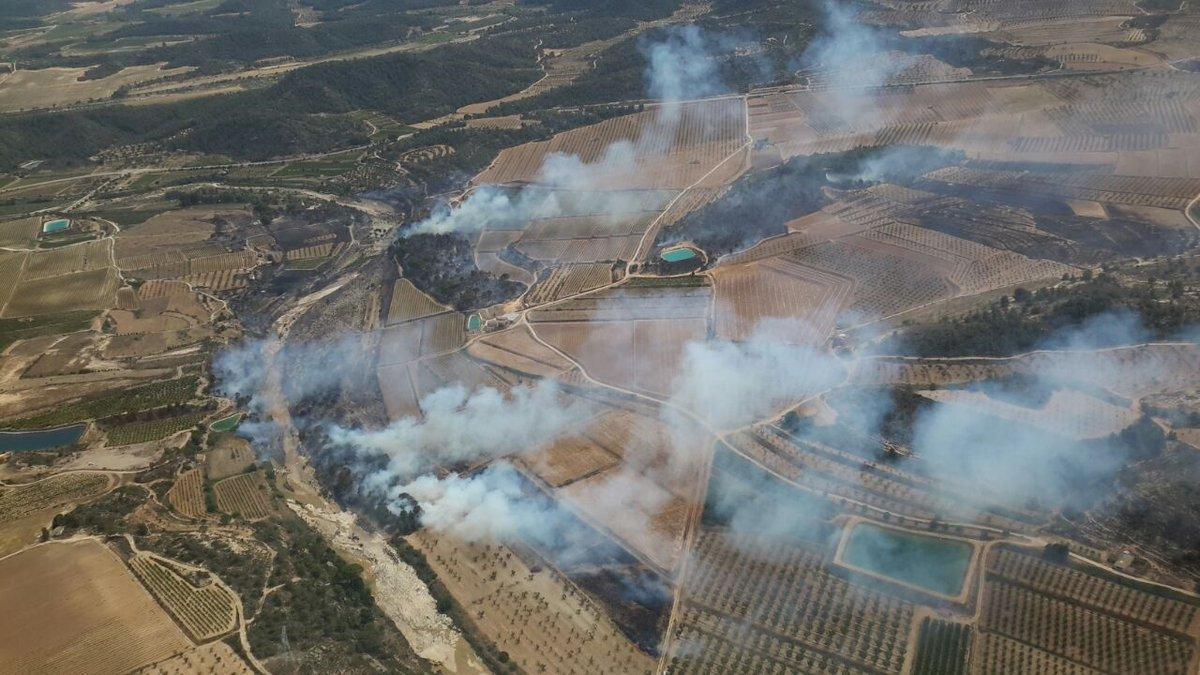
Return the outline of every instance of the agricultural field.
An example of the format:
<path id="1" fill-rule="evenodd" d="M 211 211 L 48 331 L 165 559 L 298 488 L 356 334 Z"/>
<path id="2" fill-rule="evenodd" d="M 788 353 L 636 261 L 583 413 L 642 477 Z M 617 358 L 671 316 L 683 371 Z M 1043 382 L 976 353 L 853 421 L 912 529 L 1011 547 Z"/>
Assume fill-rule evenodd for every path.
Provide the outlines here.
<path id="1" fill-rule="evenodd" d="M 522 298 L 524 303 L 530 307 L 544 304 L 599 288 L 613 282 L 613 265 L 601 263 L 557 266 L 553 268 Z"/>
<path id="2" fill-rule="evenodd" d="M 572 363 L 538 341 L 527 326 L 518 326 L 507 330 L 494 333 L 471 343 L 467 348 L 468 353 L 473 357 L 521 374 L 540 377 L 552 377 L 570 370 L 574 367 Z"/>
<path id="3" fill-rule="evenodd" d="M 203 518 L 207 511 L 205 493 L 205 475 L 202 469 L 196 468 L 181 473 L 174 481 L 170 489 L 166 494 L 167 501 L 175 510 L 184 515 L 193 518 Z"/>
<path id="4" fill-rule="evenodd" d="M 492 166 L 474 179 L 475 184 L 537 184 L 546 157 L 555 153 L 574 155 L 587 164 L 612 162 L 612 171 L 596 186 L 605 189 L 684 189 L 704 178 L 706 186 L 717 187 L 735 178 L 741 173 L 746 157 L 743 151 L 746 143 L 743 102 L 738 97 L 706 102 L 673 104 L 556 135 L 553 139 L 503 151 Z M 616 160 L 603 156 L 607 147 L 622 141 L 632 144 L 631 168 L 624 167 Z M 602 165 L 595 170 L 604 174 Z"/>
<path id="5" fill-rule="evenodd" d="M 197 412 L 188 414 L 166 417 L 150 421 L 121 424 L 112 427 L 106 430 L 106 446 L 120 446 L 141 443 L 163 439 L 183 431 L 195 428 L 200 422 L 208 416 L 208 412 Z"/>
<path id="6" fill-rule="evenodd" d="M 39 217 L 31 217 L 0 222 L 0 246 L 19 248 L 33 248 L 42 229 L 43 219 Z"/>
<path id="7" fill-rule="evenodd" d="M 143 668 L 136 672 L 140 675 L 200 675 L 206 673 L 218 673 L 232 675 L 250 675 L 254 672 L 236 652 L 224 642 L 218 641 L 193 648 L 178 655 Z"/>
<path id="8" fill-rule="evenodd" d="M 445 312 L 449 309 L 439 304 L 427 295 L 414 287 L 410 280 L 400 278 L 394 284 L 387 311 L 386 319 L 384 323 L 389 326 L 427 317 Z"/>
<path id="9" fill-rule="evenodd" d="M 209 0 L 19 1 L 0 5 L 0 594 L 9 618 L 0 645 L 0 672 L 154 673 L 827 673 L 831 675 L 1189 675 L 1200 671 L 1200 495 L 1200 152 L 1200 6 L 1175 0 L 838 1 L 827 8 L 785 0 L 260 2 Z"/>
<path id="10" fill-rule="evenodd" d="M 264 474 L 257 471 L 220 480 L 213 484 L 212 488 L 217 508 L 223 513 L 251 520 L 268 517 L 276 511 L 275 498 Z"/>
<path id="11" fill-rule="evenodd" d="M 1023 425 L 1029 425 L 1048 431 L 1079 439 L 1100 438 L 1118 433 L 1137 421 L 1140 416 L 1136 410 L 1121 407 L 1079 391 L 1067 389 L 1053 392 L 1040 408 L 1031 408 L 995 399 L 982 392 L 946 389 L 920 391 L 922 396 L 951 407 L 960 406 L 973 411 L 994 416 Z"/>
<path id="12" fill-rule="evenodd" d="M 924 618 L 921 623 L 917 646 L 917 655 L 914 660 L 913 671 L 914 675 L 968 675 L 968 657 L 971 647 L 972 632 L 969 625 L 930 618 Z"/>
<path id="13" fill-rule="evenodd" d="M 16 318 L 90 310 L 108 309 L 115 305 L 119 279 L 116 270 L 107 268 L 33 280 L 22 280 L 13 290 L 3 312 L 3 318 Z"/>
<path id="14" fill-rule="evenodd" d="M 185 629 L 196 642 L 205 642 L 233 630 L 237 623 L 236 598 L 224 587 L 208 577 L 199 588 L 161 559 L 149 554 L 136 554 L 127 561 L 131 569 L 152 594 Z"/>
<path id="15" fill-rule="evenodd" d="M 101 99 L 109 99 L 118 89 L 161 78 L 186 74 L 191 68 L 167 68 L 165 63 L 126 68 L 112 75 L 98 79 L 87 79 L 83 77 L 88 68 L 48 68 L 36 70 L 20 70 L 4 79 L 4 93 L 0 97 L 0 111 L 9 112 L 41 108 L 49 108 Z"/>
<path id="16" fill-rule="evenodd" d="M 630 411 L 610 408 L 602 411 L 574 435 L 563 439 L 521 460 L 528 471 L 554 490 L 553 494 L 615 537 L 658 569 L 669 571 L 675 569 L 682 554 L 682 537 L 692 509 L 698 476 L 694 463 L 677 456 L 670 428 L 652 417 Z"/>
<path id="17" fill-rule="evenodd" d="M 740 661 L 750 667 L 835 673 L 900 672 L 906 659 L 914 605 L 885 594 L 849 584 L 830 572 L 820 552 L 784 543 L 749 539 L 732 533 L 702 532 L 696 542 L 694 572 L 685 582 L 687 589 L 673 638 L 686 647 L 672 661 L 681 672 L 704 672 L 705 668 L 722 669 Z M 738 630 L 747 630 L 750 639 L 739 635 Z M 778 589 L 777 593 L 765 593 L 765 589 Z"/>
<path id="18" fill-rule="evenodd" d="M 1023 643 L 1035 653 L 1045 653 L 1097 671 L 1160 673 L 1183 672 L 1194 663 L 1197 655 L 1195 637 L 1157 628 L 1160 624 L 1189 626 L 1195 616 L 1195 606 L 1178 608 L 1175 603 L 1136 591 L 1126 592 L 1124 603 L 1104 598 L 1103 590 L 1125 590 L 1120 586 L 1098 580 L 1089 584 L 1089 575 L 1082 573 L 1073 577 L 1079 585 L 1072 588 L 1054 584 L 1050 594 L 1026 583 L 1033 578 L 1054 572 L 1038 566 L 1036 558 L 1029 565 L 1005 555 L 1003 548 L 989 559 L 988 578 L 984 590 L 979 630 Z M 1154 623 L 1133 622 L 1125 617 L 1139 605 L 1145 605 Z M 1002 657 L 1028 659 L 1029 655 L 1001 651 Z M 1059 588 L 1070 588 L 1065 598 Z M 1005 665 L 1010 667 L 1021 661 L 1009 661 Z"/>
<path id="19" fill-rule="evenodd" d="M 55 475 L 30 483 L 14 487 L 5 487 L 0 493 L 0 523 L 6 524 L 53 509 L 57 509 L 69 504 L 90 500 L 103 494 L 115 487 L 115 481 L 111 475 L 97 472 L 75 472 Z"/>
<path id="20" fill-rule="evenodd" d="M 206 453 L 205 473 L 212 480 L 218 480 L 243 473 L 248 472 L 256 461 L 256 456 L 249 442 L 244 439 L 231 434 L 223 434 L 215 441 L 213 449 Z"/>
<path id="21" fill-rule="evenodd" d="M 0 597 L 6 598 L 5 630 L 0 655 L 0 667 L 9 672 L 125 672 L 170 658 L 192 647 L 191 642 L 134 578 L 118 556 L 93 538 L 40 545 L 0 560 Z"/>
<path id="22" fill-rule="evenodd" d="M 685 344 L 706 336 L 711 289 L 695 279 L 687 284 L 672 285 L 638 284 L 621 286 L 581 296 L 534 310 L 529 316 L 532 329 L 537 336 L 578 363 L 589 375 L 606 383 L 662 396 L 666 394 L 672 380 L 679 375 Z"/>
<path id="23" fill-rule="evenodd" d="M 455 540 L 451 537 L 423 533 L 411 536 L 409 541 L 421 551 L 454 598 L 468 611 L 481 632 L 522 669 L 536 672 L 564 666 L 560 672 L 582 674 L 595 668 L 613 672 L 650 674 L 654 671 L 655 661 L 638 648 L 615 626 L 602 607 L 551 569 L 530 565 L 522 556 L 503 546 L 475 544 Z"/>
<path id="24" fill-rule="evenodd" d="M 851 279 L 793 262 L 785 258 L 770 258 L 759 262 L 740 265 L 724 265 L 713 273 L 715 300 L 714 322 L 716 333 L 723 338 L 741 341 L 751 336 L 762 318 L 781 318 L 796 319 L 810 334 L 790 336 L 800 343 L 823 344 L 832 330 L 839 312 L 854 285 Z"/>

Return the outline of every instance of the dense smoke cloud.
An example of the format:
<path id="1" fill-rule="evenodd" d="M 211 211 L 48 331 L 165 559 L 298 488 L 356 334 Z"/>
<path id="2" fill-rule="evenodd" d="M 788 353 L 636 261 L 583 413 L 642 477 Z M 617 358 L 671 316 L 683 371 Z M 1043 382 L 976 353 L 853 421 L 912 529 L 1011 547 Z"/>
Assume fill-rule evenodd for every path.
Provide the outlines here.
<path id="1" fill-rule="evenodd" d="M 823 4 L 823 32 L 811 42 L 800 58 L 799 64 L 812 75 L 818 75 L 827 89 L 828 104 L 822 114 L 840 120 L 851 128 L 860 129 L 873 125 L 878 121 L 878 109 L 871 89 L 884 85 L 900 66 L 899 62 L 887 54 L 885 37 L 881 33 L 857 21 L 855 7 L 829 0 Z"/>
<path id="2" fill-rule="evenodd" d="M 672 404 L 693 411 L 716 430 L 730 430 L 751 424 L 774 412 L 794 406 L 804 399 L 831 388 L 845 378 L 846 368 L 842 361 L 827 351 L 806 341 L 815 331 L 799 320 L 770 318 L 760 321 L 750 339 L 743 342 L 715 341 L 692 342 L 686 345 L 680 374 L 673 384 Z"/>
<path id="3" fill-rule="evenodd" d="M 727 93 L 728 89 L 722 82 L 714 55 L 723 51 L 724 40 L 719 36 L 709 35 L 695 25 L 668 28 L 662 41 L 643 41 L 639 46 L 647 61 L 646 78 L 648 95 L 654 100 L 669 104 Z"/>
<path id="4" fill-rule="evenodd" d="M 472 391 L 460 385 L 450 385 L 427 395 L 421 402 L 424 418 L 402 418 L 379 430 L 348 429 L 338 426 L 329 428 L 329 437 L 336 444 L 352 448 L 364 456 L 386 457 L 387 465 L 384 471 L 387 477 L 410 477 L 434 467 L 496 458 L 516 453 L 534 452 L 566 434 L 586 420 L 595 411 L 579 399 L 563 397 L 560 388 L 552 381 L 544 380 L 531 387 L 515 387 L 506 393 L 486 386 Z M 374 477 L 369 482 L 385 482 L 382 477 Z"/>

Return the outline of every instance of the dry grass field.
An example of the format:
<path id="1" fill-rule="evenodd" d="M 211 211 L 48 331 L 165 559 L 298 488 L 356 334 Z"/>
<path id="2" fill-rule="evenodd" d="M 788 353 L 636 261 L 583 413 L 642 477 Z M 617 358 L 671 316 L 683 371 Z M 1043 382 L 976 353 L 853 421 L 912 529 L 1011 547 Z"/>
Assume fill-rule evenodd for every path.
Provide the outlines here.
<path id="1" fill-rule="evenodd" d="M 204 473 L 202 469 L 196 468 L 185 472 L 179 475 L 166 495 L 168 503 L 179 513 L 192 518 L 203 518 L 207 512 L 204 491 Z"/>
<path id="2" fill-rule="evenodd" d="M 35 70 L 19 69 L 4 80 L 4 86 L 0 91 L 0 111 L 9 112 L 67 105 L 95 100 L 107 100 L 120 88 L 163 77 L 175 76 L 189 72 L 191 67 L 165 68 L 165 63 L 126 67 L 121 71 L 103 78 L 88 80 L 82 77 L 89 68 L 47 68 Z"/>
<path id="3" fill-rule="evenodd" d="M 538 183 L 545 158 L 554 153 L 574 155 L 587 164 L 605 163 L 605 152 L 613 143 L 624 142 L 631 145 L 631 162 L 607 160 L 611 165 L 601 187 L 608 189 L 683 189 L 692 185 L 745 146 L 744 106 L 741 99 L 729 98 L 653 109 L 559 134 L 547 141 L 536 142 L 504 150 L 493 164 L 475 179 L 476 184 Z M 715 187 L 730 182 L 743 170 L 746 157 L 726 163 L 707 180 Z M 602 174 L 607 167 L 602 164 L 595 167 Z"/>
<path id="4" fill-rule="evenodd" d="M 190 642 L 111 550 L 93 539 L 44 544 L 0 560 L 0 593 L 5 609 L 0 640 L 0 671 L 15 673 L 122 673 L 163 660 L 191 648 Z"/>
<path id="5" fill-rule="evenodd" d="M 236 599 L 228 590 L 208 579 L 203 586 L 196 587 L 169 565 L 151 554 L 139 553 L 130 558 L 129 566 L 152 594 L 185 629 L 192 638 L 198 642 L 208 641 L 233 630 L 237 623 Z"/>
<path id="6" fill-rule="evenodd" d="M 206 453 L 205 460 L 205 471 L 211 480 L 218 480 L 243 473 L 251 469 L 257 458 L 251 445 L 247 440 L 231 434 L 222 434 L 215 442 L 213 448 Z"/>
<path id="7" fill-rule="evenodd" d="M 213 484 L 213 491 L 218 509 L 224 513 L 248 519 L 266 518 L 276 512 L 275 498 L 261 470 L 250 473 L 244 474 L 224 479 Z"/>
<path id="8" fill-rule="evenodd" d="M 430 565 L 451 593 L 470 615 L 479 630 L 526 673 L 553 672 L 571 675 L 599 672 L 642 673 L 648 675 L 656 669 L 654 660 L 636 648 L 618 629 L 600 606 L 548 568 L 531 566 L 510 549 L 501 546 L 468 544 L 447 536 L 419 533 L 409 537 L 408 541 L 424 553 Z"/>

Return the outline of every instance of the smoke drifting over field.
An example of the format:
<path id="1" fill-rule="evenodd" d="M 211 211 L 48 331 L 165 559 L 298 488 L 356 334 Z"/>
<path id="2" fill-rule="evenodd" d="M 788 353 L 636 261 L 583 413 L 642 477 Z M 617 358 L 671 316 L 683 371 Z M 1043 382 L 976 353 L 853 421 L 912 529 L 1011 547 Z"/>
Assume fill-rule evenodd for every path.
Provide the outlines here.
<path id="1" fill-rule="evenodd" d="M 889 56 L 884 46 L 884 36 L 877 31 L 857 21 L 855 8 L 829 0 L 823 4 L 824 21 L 822 34 L 812 41 L 800 58 L 798 66 L 811 73 L 820 73 L 825 85 L 833 94 L 833 104 L 829 113 L 839 118 L 851 127 L 860 128 L 876 123 L 879 110 L 870 89 L 884 85 L 897 71 L 898 62 Z"/>
<path id="2" fill-rule="evenodd" d="M 769 319 L 760 322 L 749 340 L 739 343 L 725 341 L 693 342 L 686 346 L 680 375 L 673 385 L 672 403 L 697 415 L 715 430 L 729 430 L 745 426 L 828 389 L 843 381 L 846 375 L 846 364 L 825 350 L 797 343 L 796 337 L 811 334 L 811 329 L 799 320 Z"/>
<path id="3" fill-rule="evenodd" d="M 572 191 L 571 204 L 577 212 L 582 205 L 590 213 L 606 213 L 617 219 L 622 214 L 636 211 L 641 207 L 615 191 L 602 191 L 607 177 L 632 173 L 637 169 L 635 148 L 651 140 L 674 138 L 680 119 L 679 102 L 714 95 L 728 91 L 717 72 L 715 55 L 723 42 L 694 26 L 669 28 L 662 41 L 647 41 L 638 45 L 648 63 L 645 75 L 647 92 L 659 105 L 653 108 L 654 122 L 643 127 L 640 138 L 610 143 L 596 161 L 587 162 L 577 155 L 558 153 L 547 156 L 538 171 L 536 188 L 518 190 L 484 186 L 474 190 L 458 204 L 441 204 L 424 220 L 403 231 L 402 235 L 445 233 L 474 233 L 486 228 L 518 229 L 531 220 L 557 217 L 569 214 L 556 190 Z"/>
<path id="4" fill-rule="evenodd" d="M 394 510 L 411 509 L 410 498 L 420 504 L 422 525 L 473 541 L 533 540 L 567 558 L 588 555 L 571 517 L 549 500 L 531 497 L 525 480 L 504 458 L 527 455 L 578 431 L 596 411 L 576 397 L 568 397 L 551 381 L 507 392 L 449 386 L 421 400 L 424 417 L 402 419 L 375 430 L 325 424 L 330 442 L 353 451 L 362 491 L 385 498 Z M 672 430 L 675 456 L 663 471 L 680 476 L 704 454 L 713 436 L 769 419 L 805 399 L 841 386 L 869 355 L 845 358 L 794 339 L 809 327 L 784 319 L 763 320 L 753 338 L 741 343 L 701 340 L 686 345 L 678 379 L 673 383 L 660 419 Z M 1080 445 L 963 407 L 931 404 L 914 418 L 912 450 L 928 475 L 969 488 L 980 501 L 971 507 L 1021 506 L 1033 498 L 1050 507 L 1071 505 L 1081 486 L 1095 485 L 1128 461 L 1127 451 L 1118 443 Z M 636 168 L 633 141 L 610 144 L 599 161 L 588 163 L 575 155 L 551 155 L 541 167 L 538 188 L 510 190 L 488 187 L 475 190 L 457 206 L 440 208 L 407 233 L 474 232 L 484 228 L 512 228 L 534 219 L 560 216 L 566 208 L 556 190 L 573 192 L 572 200 L 602 199 L 593 211 L 622 212 L 622 205 L 597 189 L 604 175 Z M 828 112 L 853 124 L 870 124 L 877 111 L 863 89 L 883 84 L 892 72 L 876 32 L 858 25 L 847 9 L 828 3 L 828 32 L 813 42 L 803 61 L 812 68 L 830 66 L 837 108 Z M 712 57 L 715 39 L 692 27 L 670 33 L 665 41 L 646 45 L 648 92 L 666 103 L 646 134 L 673 134 L 673 103 L 723 90 Z M 821 517 L 817 503 L 797 500 L 793 491 L 759 488 L 716 496 L 731 528 L 769 534 L 795 532 L 797 522 Z M 297 360 L 321 364 L 315 368 L 291 369 L 283 384 L 289 399 L 297 400 L 337 386 L 346 371 L 369 363 L 356 337 L 311 352 L 290 347 L 274 357 L 276 362 Z M 221 391 L 234 396 L 253 396 L 266 378 L 271 343 L 252 343 L 223 354 L 214 364 Z M 1048 348 L 1086 349 L 1143 341 L 1145 333 L 1128 317 L 1105 315 L 1050 340 Z M 1110 373 L 1097 372 L 1092 360 L 1064 358 L 1032 378 L 1027 391 L 1011 394 L 1016 404 L 1037 409 L 1036 391 L 1082 383 L 1103 388 Z M 629 505 L 629 517 L 640 518 L 662 505 L 641 490 L 637 478 L 656 478 L 648 463 L 631 456 L 631 471 L 619 472 L 600 487 L 602 503 Z M 900 148 L 867 158 L 858 165 L 859 177 L 872 180 L 918 169 L 926 158 Z M 887 391 L 868 394 L 846 418 L 868 437 L 878 434 L 894 403 Z M 465 475 L 434 476 L 433 469 L 487 463 L 487 468 Z M 269 434 L 269 428 L 246 424 L 242 431 Z M 606 345 L 616 359 L 628 345 Z M 632 526 L 650 530 L 649 516 Z"/>
<path id="5" fill-rule="evenodd" d="M 330 430 L 330 439 L 335 443 L 353 448 L 362 455 L 387 457 L 388 463 L 382 474 L 368 478 L 368 485 L 383 485 L 393 477 L 412 476 L 437 466 L 480 461 L 535 450 L 568 433 L 586 420 L 593 411 L 576 399 L 562 400 L 560 388 L 551 381 L 541 381 L 534 386 L 514 388 L 508 396 L 496 389 L 485 387 L 472 392 L 459 385 L 452 385 L 436 391 L 422 399 L 423 419 L 404 418 L 374 432 L 333 426 Z"/>

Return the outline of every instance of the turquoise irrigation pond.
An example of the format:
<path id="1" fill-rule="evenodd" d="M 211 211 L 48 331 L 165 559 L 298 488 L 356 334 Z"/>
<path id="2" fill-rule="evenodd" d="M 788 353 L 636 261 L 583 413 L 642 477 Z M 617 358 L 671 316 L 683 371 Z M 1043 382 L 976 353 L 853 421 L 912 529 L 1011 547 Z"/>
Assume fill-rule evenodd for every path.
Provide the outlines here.
<path id="1" fill-rule="evenodd" d="M 12 432 L 0 432 L 0 452 L 27 452 L 51 450 L 73 444 L 79 440 L 85 431 L 86 425 L 79 424 L 71 426 L 43 430 Z"/>
<path id="2" fill-rule="evenodd" d="M 70 221 L 67 219 L 56 219 L 45 223 L 42 228 L 43 234 L 48 234 L 60 232 L 69 229 L 70 225 Z"/>
<path id="3" fill-rule="evenodd" d="M 697 254 L 693 249 L 682 248 L 665 252 L 660 255 L 663 261 L 670 263 L 681 262 L 695 258 Z"/>
<path id="4" fill-rule="evenodd" d="M 841 557 L 843 563 L 890 579 L 929 590 L 942 595 L 954 597 L 961 593 L 974 549 L 969 543 L 927 536 L 880 527 L 867 523 L 858 523 L 851 531 Z"/>
<path id="5" fill-rule="evenodd" d="M 467 323 L 467 330 L 471 331 L 475 331 L 479 330 L 482 325 L 482 320 L 479 314 L 473 314 L 469 316 Z"/>

